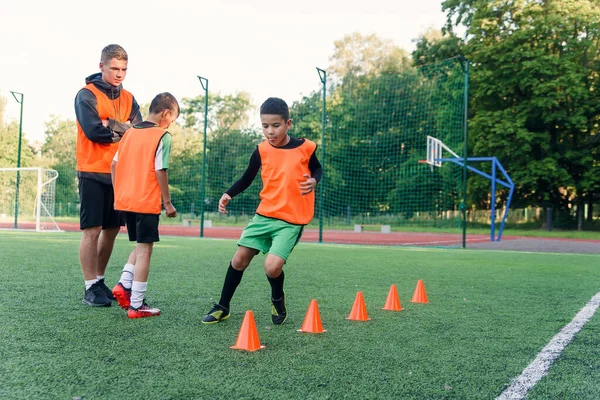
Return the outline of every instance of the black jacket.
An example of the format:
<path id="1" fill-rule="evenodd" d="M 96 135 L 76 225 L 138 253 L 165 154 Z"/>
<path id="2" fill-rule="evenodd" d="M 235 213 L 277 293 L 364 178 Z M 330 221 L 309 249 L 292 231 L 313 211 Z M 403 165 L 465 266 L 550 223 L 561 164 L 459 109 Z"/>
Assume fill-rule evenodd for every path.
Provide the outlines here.
<path id="1" fill-rule="evenodd" d="M 75 112 L 77 120 L 87 138 L 92 142 L 101 143 L 112 143 L 113 132 L 123 133 L 132 125 L 142 122 L 142 118 L 139 105 L 133 97 L 132 108 L 129 118 L 131 125 L 121 123 L 109 118 L 109 127 L 104 127 L 97 111 L 97 100 L 94 94 L 83 87 L 77 94 L 75 100 Z M 108 98 L 113 100 L 119 98 L 121 93 L 122 85 L 115 87 L 102 80 L 101 73 L 95 73 L 85 79 L 86 85 L 90 83 L 94 84 L 96 88 L 106 94 Z M 110 174 L 85 172 L 78 172 L 78 177 L 88 178 L 93 179 L 106 184 L 111 184 Z"/>

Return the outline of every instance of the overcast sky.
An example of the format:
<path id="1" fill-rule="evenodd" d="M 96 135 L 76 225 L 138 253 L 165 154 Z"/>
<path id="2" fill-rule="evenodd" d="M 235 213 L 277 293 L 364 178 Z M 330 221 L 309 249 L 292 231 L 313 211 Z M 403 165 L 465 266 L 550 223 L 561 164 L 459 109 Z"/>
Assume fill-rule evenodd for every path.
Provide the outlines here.
<path id="1" fill-rule="evenodd" d="M 280 97 L 291 103 L 302 95 L 319 89 L 320 83 L 315 67 L 326 68 L 334 49 L 334 42 L 355 31 L 365 35 L 374 33 L 409 51 L 414 49 L 413 40 L 430 28 L 441 28 L 446 18 L 441 10 L 441 0 L 360 0 L 310 0 L 296 1 L 226 0 L 218 1 L 150 0 L 112 1 L 64 0 L 42 1 L 21 0 L 17 1 L 2 0 L 0 4 L 0 95 L 7 99 L 6 119 L 19 121 L 19 105 L 10 94 L 10 90 L 25 93 L 23 130 L 29 140 L 42 140 L 44 124 L 53 115 L 74 119 L 73 99 L 84 83 L 85 77 L 98 71 L 100 53 L 105 44 L 116 43 L 122 45 L 129 54 L 129 68 L 124 87 L 133 93 L 139 104 L 149 103 L 158 92 L 169 91 L 179 99 L 204 93 L 196 76 L 201 75 L 209 80 L 209 91 L 222 93 L 249 92 L 256 106 L 269 96 Z"/>

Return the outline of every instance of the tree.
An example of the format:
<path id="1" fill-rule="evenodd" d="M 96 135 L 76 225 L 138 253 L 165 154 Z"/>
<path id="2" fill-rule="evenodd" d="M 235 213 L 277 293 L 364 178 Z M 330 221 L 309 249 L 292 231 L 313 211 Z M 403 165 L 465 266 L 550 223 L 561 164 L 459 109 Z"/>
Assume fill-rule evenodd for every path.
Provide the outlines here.
<path id="1" fill-rule="evenodd" d="M 466 26 L 464 54 L 472 62 L 471 87 L 470 153 L 483 156 L 497 156 L 507 169 L 517 186 L 515 208 L 530 205 L 552 206 L 568 216 L 570 207 L 575 203 L 580 214 L 585 201 L 592 202 L 598 195 L 600 164 L 597 148 L 590 148 L 589 143 L 598 130 L 600 115 L 600 77 L 597 72 L 600 67 L 600 8 L 596 2 L 587 0 L 520 0 L 516 1 L 446 0 L 442 5 L 448 16 L 446 28 L 450 33 L 459 25 Z"/>
<path id="2" fill-rule="evenodd" d="M 444 34 L 439 30 L 435 30 L 431 29 L 415 40 L 416 48 L 412 53 L 413 66 L 422 66 L 438 62 L 462 55 L 461 42 L 460 38 L 450 33 Z"/>
<path id="3" fill-rule="evenodd" d="M 449 144 L 458 139 L 462 142 L 462 121 L 464 74 L 457 59 L 419 69 L 407 68 L 400 71 L 375 71 L 358 75 L 347 75 L 329 93 L 327 100 L 327 125 L 325 135 L 325 161 L 326 179 L 317 189 L 324 191 L 324 217 L 347 217 L 353 215 L 374 217 L 390 214 L 412 218 L 415 212 L 436 212 L 453 209 L 457 202 L 458 191 L 447 182 L 460 182 L 441 172 L 430 179 L 431 172 L 417 161 L 424 158 L 425 134 L 434 134 Z M 322 115 L 322 95 L 317 91 L 292 104 L 291 111 L 294 121 L 292 135 L 312 139 L 321 145 Z"/>
<path id="4" fill-rule="evenodd" d="M 350 77 L 354 77 L 369 74 L 402 72 L 410 67 L 410 60 L 405 50 L 401 49 L 388 40 L 384 40 L 373 34 L 366 36 L 356 32 L 345 36 L 341 39 L 334 42 L 334 52 L 330 59 L 331 63 L 327 70 L 333 82 L 338 83 L 343 79 Z"/>
<path id="5" fill-rule="evenodd" d="M 182 213 L 195 212 L 199 211 L 200 192 L 202 177 L 203 143 L 203 136 L 199 134 L 191 128 L 186 128 L 175 123 L 168 128 L 172 136 L 172 145 L 169 172 L 169 183 L 172 201 L 177 210 Z"/>
<path id="6" fill-rule="evenodd" d="M 58 177 L 56 183 L 56 195 L 55 200 L 58 210 L 63 210 L 57 214 L 69 213 L 69 204 L 75 204 L 79 202 L 77 185 L 76 162 L 76 145 L 77 129 L 75 121 L 68 119 L 60 119 L 55 116 L 51 116 L 51 120 L 45 123 L 45 141 L 42 147 L 42 156 L 48 164 L 49 168 L 55 169 L 58 173 Z M 72 207 L 71 212 L 75 212 L 76 208 Z"/>
<path id="7" fill-rule="evenodd" d="M 11 122 L 7 124 L 0 124 L 0 168 L 14 168 L 17 166 L 18 154 L 19 130 L 18 122 Z M 36 154 L 35 149 L 31 146 L 23 133 L 22 137 L 20 167 L 30 167 L 34 166 L 36 159 Z"/>
<path id="8" fill-rule="evenodd" d="M 205 195 L 205 202 L 207 202 L 207 210 L 216 212 L 219 198 L 236 180 L 240 179 L 248 165 L 251 156 L 256 147 L 264 138 L 261 132 L 255 130 L 247 129 L 245 130 L 231 130 L 227 132 L 212 134 L 208 145 L 209 151 L 207 155 L 207 189 Z M 228 208 L 230 214 L 252 214 L 257 208 L 259 201 L 259 193 L 262 187 L 260 177 L 258 175 L 251 186 L 235 198 Z"/>
<path id="9" fill-rule="evenodd" d="M 235 180 L 241 176 L 257 143 L 255 132 L 246 128 L 252 106 L 249 95 L 243 92 L 233 95 L 209 94 L 208 105 L 209 111 L 207 129 L 207 156 L 205 161 L 203 152 L 204 148 L 203 138 L 204 120 L 204 96 L 182 99 L 182 113 L 184 126 L 178 128 L 181 132 L 174 131 L 173 143 L 180 143 L 181 149 L 173 151 L 170 176 L 173 202 L 181 212 L 199 213 L 201 209 L 201 201 L 205 202 L 205 210 L 214 211 L 221 195 Z M 201 200 L 203 163 L 206 163 L 206 174 L 205 198 Z M 240 205 L 240 198 L 236 201 Z"/>
<path id="10" fill-rule="evenodd" d="M 17 168 L 19 136 L 19 127 L 18 122 L 13 121 L 8 123 L 4 123 L 4 112 L 6 100 L 0 95 L 0 168 Z M 14 215 L 15 205 L 16 173 L 11 172 L 0 174 L 0 214 Z M 21 168 L 34 166 L 38 160 L 36 157 L 35 151 L 23 135 L 21 145 L 21 153 L 20 164 Z M 24 175 L 20 180 L 20 193 L 31 188 Z M 28 202 L 21 197 L 20 202 L 21 206 L 20 209 L 23 213 L 23 205 Z"/>
<path id="11" fill-rule="evenodd" d="M 245 128 L 247 126 L 250 112 L 253 108 L 249 94 L 245 92 L 241 92 L 233 95 L 225 95 L 209 93 L 208 106 L 209 113 L 207 127 L 208 132 L 226 132 L 230 130 Z M 184 98 L 182 102 L 182 112 L 185 122 L 184 126 L 196 129 L 199 132 L 203 132 L 204 122 L 204 112 L 205 100 L 203 94 L 193 98 Z"/>

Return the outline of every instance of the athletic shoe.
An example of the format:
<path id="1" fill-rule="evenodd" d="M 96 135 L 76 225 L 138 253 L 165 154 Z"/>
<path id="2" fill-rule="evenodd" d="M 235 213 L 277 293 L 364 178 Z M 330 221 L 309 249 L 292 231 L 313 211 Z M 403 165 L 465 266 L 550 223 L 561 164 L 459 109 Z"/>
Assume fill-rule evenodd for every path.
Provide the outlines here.
<path id="1" fill-rule="evenodd" d="M 271 298 L 272 304 L 272 322 L 276 325 L 281 325 L 286 321 L 287 317 L 287 312 L 285 302 L 285 292 L 284 296 L 277 300 Z"/>
<path id="2" fill-rule="evenodd" d="M 160 309 L 156 308 L 153 308 L 149 306 L 144 302 L 139 308 L 129 307 L 127 315 L 129 319 L 139 318 L 159 316 L 160 314 Z"/>
<path id="3" fill-rule="evenodd" d="M 207 324 L 212 324 L 217 323 L 230 317 L 230 313 L 228 308 L 224 307 L 219 304 L 215 303 L 213 308 L 209 312 L 202 320 L 202 323 Z"/>
<path id="4" fill-rule="evenodd" d="M 130 307 L 131 289 L 126 289 L 120 282 L 112 288 L 112 292 L 119 306 L 124 309 L 128 309 Z"/>
<path id="5" fill-rule="evenodd" d="M 97 283 L 102 289 L 109 300 L 114 301 L 116 300 L 112 292 L 107 286 L 104 281 L 104 279 L 100 279 Z"/>
<path id="6" fill-rule="evenodd" d="M 104 291 L 98 283 L 100 283 L 96 281 L 90 288 L 85 291 L 84 297 L 82 301 L 83 304 L 94 307 L 107 307 L 111 306 L 111 300 L 108 299 Z"/>

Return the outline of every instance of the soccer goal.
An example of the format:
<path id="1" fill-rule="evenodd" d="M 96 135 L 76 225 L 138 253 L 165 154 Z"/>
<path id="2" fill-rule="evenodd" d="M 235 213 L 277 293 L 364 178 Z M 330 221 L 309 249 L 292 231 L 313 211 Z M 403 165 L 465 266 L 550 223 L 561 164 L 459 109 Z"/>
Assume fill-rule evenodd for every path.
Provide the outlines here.
<path id="1" fill-rule="evenodd" d="M 0 168 L 0 228 L 7 229 L 34 229 L 39 232 L 61 231 L 54 218 L 55 200 L 55 188 L 58 174 L 56 170 L 40 168 Z"/>

